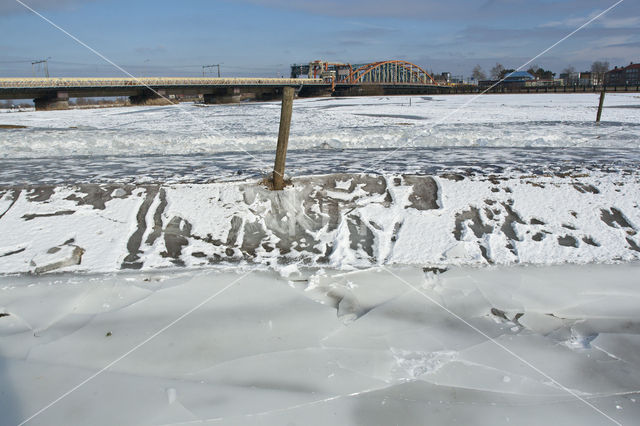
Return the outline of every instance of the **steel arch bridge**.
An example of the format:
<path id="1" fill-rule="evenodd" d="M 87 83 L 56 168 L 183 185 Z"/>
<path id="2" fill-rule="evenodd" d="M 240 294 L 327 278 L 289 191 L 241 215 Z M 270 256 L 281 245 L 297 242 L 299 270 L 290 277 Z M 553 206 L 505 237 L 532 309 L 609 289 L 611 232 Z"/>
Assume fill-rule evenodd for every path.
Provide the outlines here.
<path id="1" fill-rule="evenodd" d="M 349 74 L 336 80 L 336 84 L 354 84 L 375 83 L 430 85 L 439 85 L 432 76 L 419 66 L 409 62 L 401 60 L 388 60 L 366 64 L 350 70 Z"/>

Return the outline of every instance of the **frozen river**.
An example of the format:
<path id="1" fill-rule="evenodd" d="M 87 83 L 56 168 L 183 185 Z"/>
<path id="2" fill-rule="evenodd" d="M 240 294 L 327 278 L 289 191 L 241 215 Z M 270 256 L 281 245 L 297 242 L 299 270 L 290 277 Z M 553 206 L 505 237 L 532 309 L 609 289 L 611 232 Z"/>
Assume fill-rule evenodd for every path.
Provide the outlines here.
<path id="1" fill-rule="evenodd" d="M 577 147 L 640 148 L 639 98 L 638 94 L 608 94 L 601 124 L 597 126 L 595 122 L 598 94 L 537 94 L 533 95 L 440 96 L 300 99 L 295 101 L 289 148 L 294 150 L 319 148 L 334 149 L 444 147 Z M 140 107 L 13 113 L 0 113 L 0 124 L 23 125 L 26 129 L 3 131 L 0 141 L 0 158 L 15 158 L 66 157 L 80 155 L 107 156 L 132 156 L 144 154 L 177 154 L 212 153 L 230 151 L 274 151 L 278 131 L 280 108 L 279 102 L 201 106 L 188 104 L 166 107 Z"/>
<path id="2" fill-rule="evenodd" d="M 139 107 L 48 112 L 0 112 L 0 124 L 26 127 L 0 130 L 0 393 L 0 424 L 134 424 L 387 425 L 392 424 L 569 425 L 634 424 L 640 416 L 640 279 L 640 97 L 636 94 L 607 94 L 602 124 L 594 124 L 598 94 L 434 96 L 295 100 L 287 167 L 294 184 L 276 193 L 259 184 L 272 165 L 280 110 L 280 103 L 204 106 Z"/>
<path id="3" fill-rule="evenodd" d="M 636 170 L 640 162 L 640 97 L 636 94 L 608 94 L 602 124 L 594 124 L 597 94 L 539 95 L 441 96 L 417 97 L 301 99 L 295 102 L 287 169 L 292 176 L 357 172 L 430 174 L 452 173 L 477 174 L 534 174 L 575 172 L 582 169 L 612 171 Z M 169 107 L 141 107 L 45 112 L 0 113 L 0 124 L 22 125 L 27 128 L 1 131 L 0 136 L 0 185 L 99 183 L 197 183 L 246 179 L 265 176 L 272 166 L 279 116 L 279 103 L 206 106 L 187 104 Z"/>

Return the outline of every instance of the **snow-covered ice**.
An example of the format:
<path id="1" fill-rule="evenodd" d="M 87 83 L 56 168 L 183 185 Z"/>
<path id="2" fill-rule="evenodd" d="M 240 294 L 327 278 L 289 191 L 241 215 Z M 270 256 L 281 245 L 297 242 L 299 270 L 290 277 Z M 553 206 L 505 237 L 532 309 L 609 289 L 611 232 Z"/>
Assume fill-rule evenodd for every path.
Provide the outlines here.
<path id="1" fill-rule="evenodd" d="M 409 96 L 378 98 L 337 98 L 301 99 L 295 100 L 289 149 L 329 148 L 333 149 L 443 147 L 584 147 L 639 148 L 640 123 L 638 119 L 639 94 L 607 94 L 602 123 L 597 127 L 595 119 L 599 93 L 574 94 L 489 95 L 474 99 L 472 95 L 440 96 L 413 96 L 409 106 Z M 0 157 L 14 158 L 58 157 L 85 155 L 195 154 L 234 151 L 273 151 L 279 123 L 280 105 L 276 102 L 250 104 L 199 106 L 188 104 L 165 107 L 137 107 L 37 112 L 0 113 L 0 124 L 26 125 L 27 129 L 4 130 L 0 143 Z"/>
<path id="2" fill-rule="evenodd" d="M 386 425 L 391 424 L 540 424 L 552 419 L 556 425 L 599 425 L 612 423 L 605 415 L 623 424 L 634 424 L 640 413 L 639 311 L 638 264 L 571 267 L 520 267 L 493 269 L 451 269 L 441 274 L 416 268 L 373 269 L 342 273 L 319 270 L 295 273 L 285 279 L 271 273 L 255 272 L 248 274 L 215 272 L 90 275 L 0 277 L 0 322 L 1 424 L 17 424 L 97 372 L 101 373 L 33 419 L 29 424 L 230 424 Z M 176 320 L 199 304 L 203 305 L 173 325 Z"/>

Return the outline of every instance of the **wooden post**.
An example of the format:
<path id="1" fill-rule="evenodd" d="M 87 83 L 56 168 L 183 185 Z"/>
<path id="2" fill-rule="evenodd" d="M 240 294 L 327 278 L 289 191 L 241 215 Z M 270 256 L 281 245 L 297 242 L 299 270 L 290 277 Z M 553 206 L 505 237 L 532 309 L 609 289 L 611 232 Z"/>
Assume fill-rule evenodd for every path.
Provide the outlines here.
<path id="1" fill-rule="evenodd" d="M 600 121 L 603 107 L 605 95 L 605 88 L 604 84 L 601 92 L 597 114 L 596 123 L 599 123 Z"/>
<path id="2" fill-rule="evenodd" d="M 284 181 L 285 165 L 288 141 L 289 137 L 292 112 L 293 99 L 295 91 L 293 87 L 284 87 L 281 110 L 281 114 L 274 169 L 273 174 L 273 190 L 282 190 L 284 186 Z"/>

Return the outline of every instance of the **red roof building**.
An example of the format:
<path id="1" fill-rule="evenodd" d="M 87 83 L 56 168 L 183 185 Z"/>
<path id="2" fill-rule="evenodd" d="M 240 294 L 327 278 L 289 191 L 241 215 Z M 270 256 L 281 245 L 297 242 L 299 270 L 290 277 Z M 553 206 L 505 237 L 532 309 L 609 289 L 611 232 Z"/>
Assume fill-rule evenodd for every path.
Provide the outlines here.
<path id="1" fill-rule="evenodd" d="M 631 64 L 625 67 L 620 68 L 616 67 L 612 70 L 608 71 L 605 75 L 605 85 L 636 85 L 640 84 L 640 64 L 631 63 Z"/>

